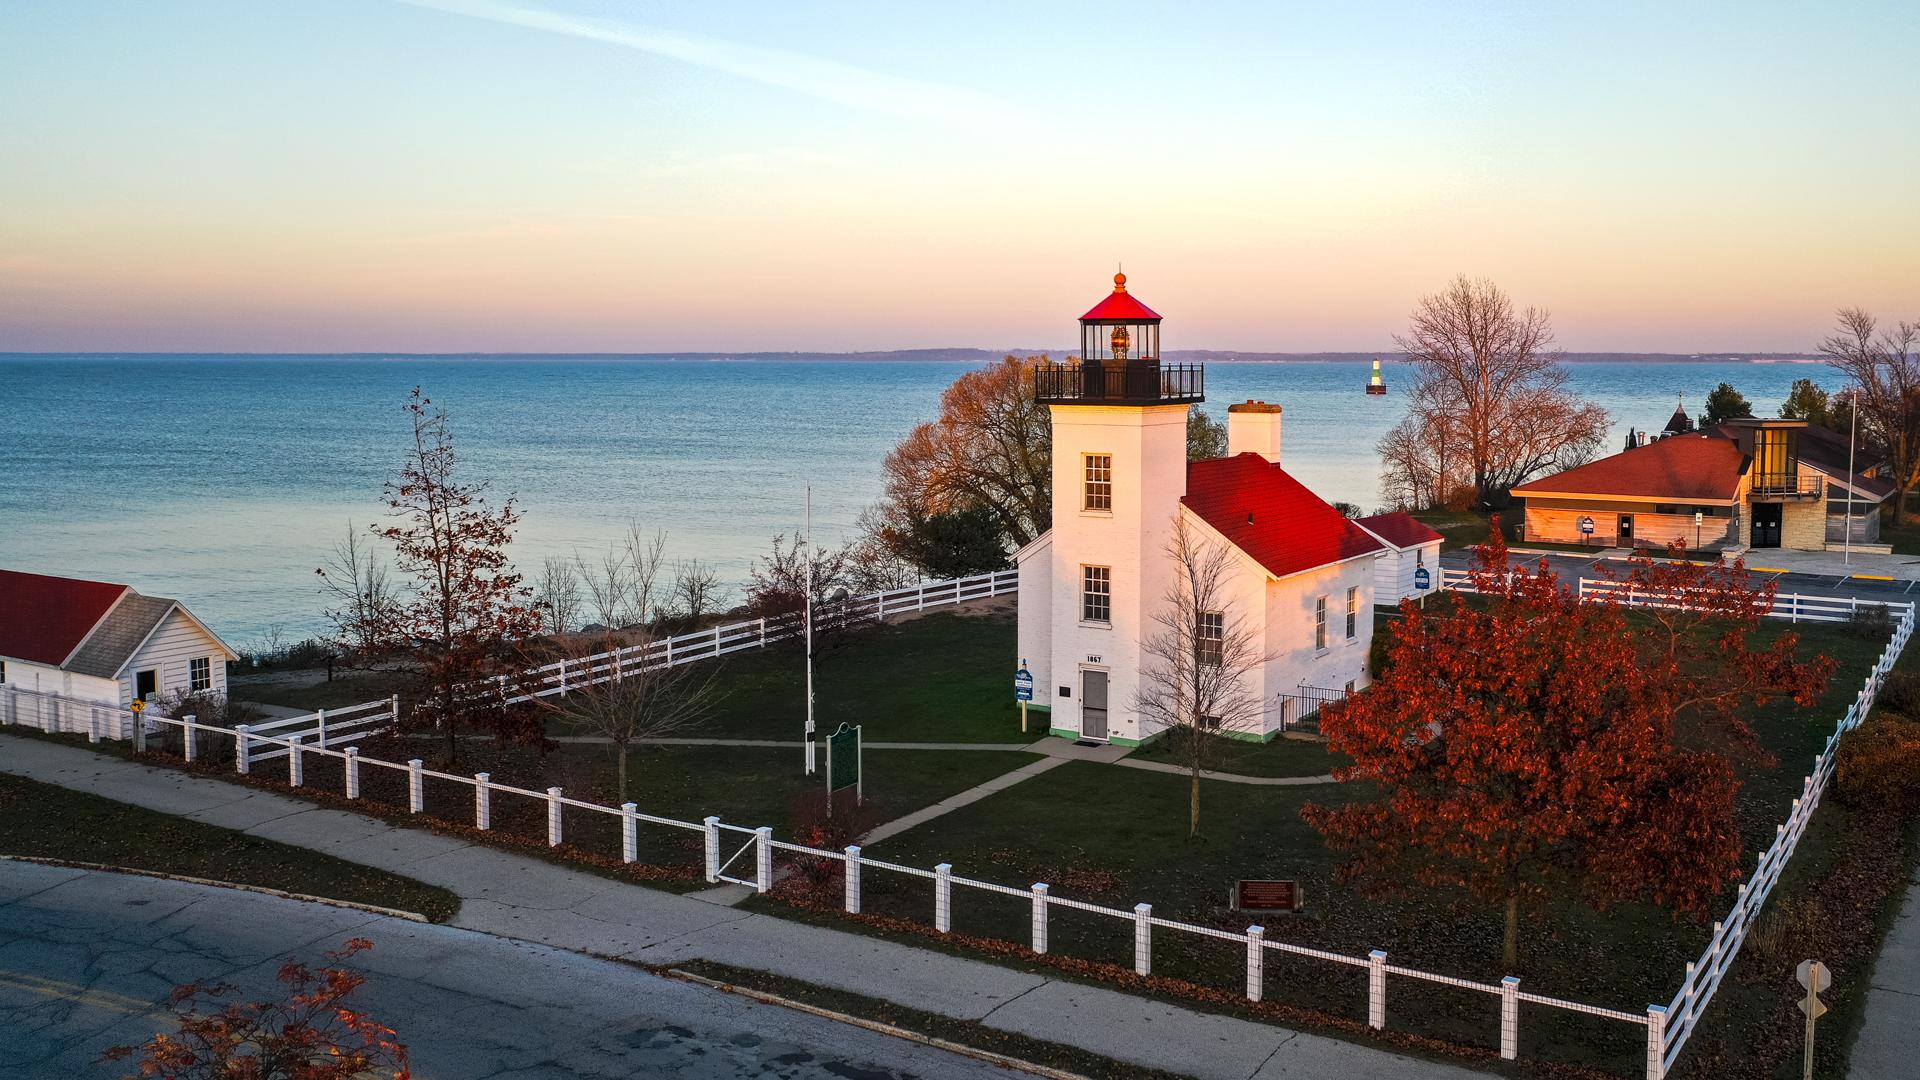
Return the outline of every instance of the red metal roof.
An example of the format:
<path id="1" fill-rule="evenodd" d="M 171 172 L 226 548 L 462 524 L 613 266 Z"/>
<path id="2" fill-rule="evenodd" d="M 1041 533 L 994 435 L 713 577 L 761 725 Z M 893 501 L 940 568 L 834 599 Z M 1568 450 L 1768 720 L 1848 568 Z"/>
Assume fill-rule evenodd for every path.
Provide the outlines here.
<path id="1" fill-rule="evenodd" d="M 1514 495 L 1554 494 L 1632 497 L 1646 499 L 1669 499 L 1679 502 L 1706 500 L 1729 501 L 1734 498 L 1745 467 L 1745 456 L 1732 440 L 1697 433 L 1667 437 L 1511 489 Z"/>
<path id="2" fill-rule="evenodd" d="M 1396 511 L 1358 519 L 1355 523 L 1394 546 L 1403 549 L 1444 540 L 1440 533 L 1402 511 Z"/>
<path id="3" fill-rule="evenodd" d="M 61 665 L 129 588 L 123 585 L 0 570 L 0 655 L 47 665 Z"/>
<path id="4" fill-rule="evenodd" d="M 1116 273 L 1114 291 L 1081 317 L 1081 321 L 1116 320 L 1147 322 L 1157 322 L 1161 320 L 1160 316 L 1127 292 L 1125 273 Z"/>
<path id="5" fill-rule="evenodd" d="M 1383 549 L 1383 545 L 1273 463 L 1250 451 L 1233 457 L 1189 463 L 1184 504 L 1273 575 L 1282 577 Z"/>

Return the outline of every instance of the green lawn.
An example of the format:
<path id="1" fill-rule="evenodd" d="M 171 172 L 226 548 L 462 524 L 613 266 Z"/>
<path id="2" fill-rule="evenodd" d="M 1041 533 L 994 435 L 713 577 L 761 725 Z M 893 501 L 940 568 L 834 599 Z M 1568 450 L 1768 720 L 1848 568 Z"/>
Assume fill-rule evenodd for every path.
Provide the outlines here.
<path id="1" fill-rule="evenodd" d="M 1261 777 L 1327 776 L 1333 769 L 1351 763 L 1348 757 L 1330 753 L 1324 742 L 1280 737 L 1264 743 L 1241 740 L 1215 738 L 1203 754 L 1203 768 L 1211 771 Z M 1171 733 L 1136 751 L 1130 757 L 1187 767 L 1190 761 L 1178 743 L 1179 734 Z"/>
<path id="2" fill-rule="evenodd" d="M 1492 982 L 1509 973 L 1498 967 L 1499 913 L 1444 890 L 1391 900 L 1365 898 L 1334 882 L 1334 859 L 1299 814 L 1309 800 L 1330 805 L 1364 793 L 1334 784 L 1284 788 L 1203 781 L 1201 838 L 1186 836 L 1188 784 L 1183 777 L 1073 762 L 873 847 L 875 856 L 920 867 L 951 861 L 956 873 L 1018 887 L 1047 880 L 1057 894 L 1123 909 L 1151 901 L 1155 914 L 1236 932 L 1262 921 L 1271 937 L 1356 956 L 1381 947 L 1399 964 Z M 1563 903 L 1527 916 L 1520 974 L 1528 990 L 1634 1011 L 1671 994 L 1684 964 L 1705 942 L 1709 928 L 1646 905 L 1624 905 L 1602 915 L 1581 904 Z M 1803 649 L 1834 655 L 1842 666 L 1822 703 L 1807 711 L 1782 702 L 1756 712 L 1753 725 L 1780 764 L 1747 769 L 1737 812 L 1751 862 L 1787 813 L 1802 775 L 1884 644 L 1855 640 L 1832 628 L 1814 628 L 1803 635 Z M 1522 1055 L 1594 1063 L 1629 1073 L 1645 1048 L 1634 1027 L 1531 1006 L 1524 1011 Z M 1389 991 L 1394 1028 L 1487 1046 L 1495 1038 L 1497 1009 L 1484 995 L 1398 979 Z M 1268 998 L 1349 1018 L 1365 1015 L 1364 973 L 1357 968 L 1270 959 Z M 1154 940 L 1155 972 L 1233 989 L 1245 975 L 1242 950 L 1215 941 L 1161 931 Z M 1131 928 L 1117 920 L 1062 910 L 1053 917 L 1053 952 L 1074 957 L 1131 963 Z M 1031 916 L 1025 901 L 968 891 L 955 897 L 955 931 L 1025 942 Z M 1299 916 L 1252 916 L 1231 911 L 1226 900 L 1236 878 L 1300 879 L 1309 909 Z M 923 880 L 872 872 L 864 881 L 867 910 L 925 921 L 931 916 L 931 890 Z M 1325 754 L 1310 744 L 1250 748 L 1243 770 L 1264 754 L 1302 769 L 1324 767 Z"/>
<path id="3" fill-rule="evenodd" d="M 816 648 L 815 713 L 822 734 L 847 721 L 863 725 L 868 741 L 1029 743 L 1045 732 L 1023 737 L 1011 686 L 1017 651 L 1015 618 L 1009 612 L 963 614 L 947 610 L 889 625 L 865 627 L 826 639 Z M 727 692 L 717 717 L 693 734 L 706 737 L 800 739 L 805 715 L 805 656 L 796 642 L 725 657 L 719 683 Z"/>
<path id="4" fill-rule="evenodd" d="M 290 686 L 273 680 L 272 675 L 258 676 L 235 675 L 229 680 L 229 696 L 234 700 L 285 706 L 307 711 L 345 707 L 409 692 L 411 682 L 405 673 L 385 671 L 343 671 L 336 673 L 333 680 L 302 686 Z"/>
<path id="5" fill-rule="evenodd" d="M 292 846 L 0 772 L 0 853 L 93 863 L 223 881 L 406 910 L 443 922 L 456 912 L 460 902 L 452 893 L 405 877 Z"/>

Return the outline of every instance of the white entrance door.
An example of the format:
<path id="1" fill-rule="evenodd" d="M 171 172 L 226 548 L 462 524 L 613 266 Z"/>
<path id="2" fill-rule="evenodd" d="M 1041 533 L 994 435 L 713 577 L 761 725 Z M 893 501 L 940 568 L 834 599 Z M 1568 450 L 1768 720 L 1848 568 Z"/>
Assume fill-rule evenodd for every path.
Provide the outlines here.
<path id="1" fill-rule="evenodd" d="M 1082 738 L 1105 741 L 1108 737 L 1108 672 L 1085 669 L 1082 673 L 1081 734 Z"/>

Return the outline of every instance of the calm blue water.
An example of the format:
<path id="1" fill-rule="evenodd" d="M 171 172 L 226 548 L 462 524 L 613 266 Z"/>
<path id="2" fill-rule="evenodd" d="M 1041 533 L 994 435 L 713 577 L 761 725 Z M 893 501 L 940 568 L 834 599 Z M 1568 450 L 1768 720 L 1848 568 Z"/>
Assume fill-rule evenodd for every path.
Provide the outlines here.
<path id="1" fill-rule="evenodd" d="M 676 361 L 557 358 L 390 360 L 317 357 L 140 358 L 0 356 L 0 567 L 127 582 L 147 592 L 180 597 L 236 644 L 250 642 L 275 625 L 293 639 L 322 626 L 313 570 L 350 521 L 364 526 L 382 516 L 381 486 L 401 461 L 408 428 L 400 404 L 416 382 L 450 410 L 465 469 L 518 497 L 526 515 L 514 555 L 530 571 L 547 555 L 603 551 L 633 522 L 669 533 L 669 555 L 709 559 L 727 581 L 739 581 L 773 534 L 800 528 L 805 484 L 813 483 L 815 532 L 824 540 L 849 534 L 858 511 L 879 493 L 879 461 L 913 424 L 936 415 L 940 391 L 970 365 L 934 363 Z M 1364 397 L 1365 368 L 1355 364 L 1214 364 L 1208 370 L 1209 411 L 1252 396 L 1285 405 L 1285 463 L 1323 497 L 1374 506 L 1379 497 L 1374 443 L 1402 412 L 1400 396 Z M 1661 427 L 1682 391 L 1695 410 L 1716 382 L 1731 381 L 1764 413 L 1772 413 L 1797 376 L 1835 382 L 1824 367 L 1783 364 L 1571 364 L 1574 388 L 1610 410 L 1618 444 L 1627 426 Z M 1405 373 L 1387 366 L 1390 388 Z"/>

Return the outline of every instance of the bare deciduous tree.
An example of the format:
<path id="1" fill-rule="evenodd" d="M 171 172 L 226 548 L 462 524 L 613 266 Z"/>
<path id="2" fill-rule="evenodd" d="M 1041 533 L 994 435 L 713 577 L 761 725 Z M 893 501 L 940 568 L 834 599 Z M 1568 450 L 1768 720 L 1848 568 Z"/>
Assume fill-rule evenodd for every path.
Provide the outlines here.
<path id="1" fill-rule="evenodd" d="M 1589 460 L 1605 439 L 1609 421 L 1605 410 L 1572 394 L 1555 350 L 1549 313 L 1532 308 L 1516 312 L 1510 299 L 1492 281 L 1467 279 L 1463 274 L 1438 293 L 1423 297 L 1413 311 L 1409 332 L 1394 339 L 1413 365 L 1408 416 L 1381 444 L 1389 490 L 1414 488 L 1421 472 L 1445 477 L 1449 465 L 1442 455 L 1449 450 L 1458 456 L 1461 473 L 1473 486 L 1478 503 L 1485 508 L 1504 506 L 1510 488 L 1549 468 L 1566 468 Z M 1411 455 L 1423 467 L 1405 476 L 1394 475 Z"/>
<path id="2" fill-rule="evenodd" d="M 605 552 L 598 563 L 590 563 L 576 551 L 574 562 L 585 593 L 586 610 L 592 614 L 596 625 L 615 630 L 625 621 L 631 582 L 624 553 L 616 548 Z"/>
<path id="3" fill-rule="evenodd" d="M 549 557 L 544 562 L 541 576 L 535 588 L 536 605 L 544 611 L 548 630 L 555 633 L 568 633 L 575 629 L 579 620 L 581 608 L 580 582 L 573 563 L 563 558 Z"/>
<path id="4" fill-rule="evenodd" d="M 630 664 L 612 671 L 613 678 L 570 691 L 566 696 L 536 699 L 545 707 L 558 713 L 560 722 L 577 733 L 608 739 L 615 751 L 620 799 L 629 799 L 629 757 L 633 744 L 689 731 L 710 719 L 723 694 L 717 679 L 720 668 L 716 662 L 706 662 L 676 666 Z M 594 652 L 611 652 L 624 646 L 610 636 Z M 584 653 L 578 662 L 584 671 L 590 667 Z M 650 636 L 637 644 L 651 643 Z"/>
<path id="5" fill-rule="evenodd" d="M 672 595 L 678 614 L 695 627 L 718 606 L 721 588 L 716 573 L 710 564 L 696 558 L 680 560 L 675 564 L 672 586 Z"/>
<path id="6" fill-rule="evenodd" d="M 1176 515 L 1174 533 L 1165 550 L 1177 574 L 1153 620 L 1156 628 L 1141 642 L 1146 661 L 1136 695 L 1135 710 L 1142 720 L 1163 728 L 1190 774 L 1190 837 L 1199 834 L 1201 778 L 1212 753 L 1228 735 L 1258 731 L 1264 711 L 1263 697 L 1255 682 L 1258 671 L 1268 658 L 1261 635 L 1237 606 L 1232 592 L 1235 554 L 1222 544 L 1212 541 L 1182 515 Z"/>
<path id="7" fill-rule="evenodd" d="M 362 655 L 372 655 L 380 649 L 399 602 L 385 563 L 377 555 L 372 544 L 365 542 L 360 531 L 349 522 L 344 538 L 336 543 L 324 564 L 315 571 L 334 603 L 325 614 L 334 627 L 332 644 L 337 648 Z"/>
<path id="8" fill-rule="evenodd" d="M 1882 331 L 1873 315 L 1857 307 L 1839 311 L 1837 331 L 1820 342 L 1820 349 L 1834 368 L 1851 380 L 1863 440 L 1877 447 L 1885 456 L 1899 495 L 1894 501 L 1893 523 L 1901 522 L 1907 495 L 1920 481 L 1920 323 L 1901 321 Z"/>

